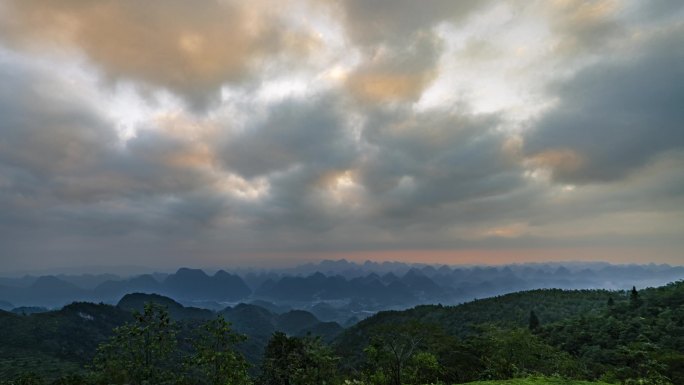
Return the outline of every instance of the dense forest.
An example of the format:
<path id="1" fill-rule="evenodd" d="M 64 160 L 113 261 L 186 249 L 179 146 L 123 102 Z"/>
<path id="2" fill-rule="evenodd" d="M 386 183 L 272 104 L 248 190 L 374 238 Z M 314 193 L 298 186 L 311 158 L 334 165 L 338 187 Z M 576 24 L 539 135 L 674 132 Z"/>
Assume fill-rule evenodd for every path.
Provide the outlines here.
<path id="1" fill-rule="evenodd" d="M 428 305 L 401 311 L 381 312 L 345 330 L 334 323 L 319 322 L 312 314 L 298 310 L 278 315 L 253 305 L 240 305 L 217 312 L 183 306 L 167 297 L 141 294 L 128 295 L 116 306 L 76 302 L 58 311 L 21 315 L 0 311 L 0 384 L 253 384 L 276 385 L 315 384 L 370 384 L 376 385 L 477 383 L 482 384 L 578 384 L 591 383 L 684 385 L 684 282 L 680 281 L 662 287 L 627 291 L 583 290 L 534 290 L 478 300 L 456 306 Z"/>

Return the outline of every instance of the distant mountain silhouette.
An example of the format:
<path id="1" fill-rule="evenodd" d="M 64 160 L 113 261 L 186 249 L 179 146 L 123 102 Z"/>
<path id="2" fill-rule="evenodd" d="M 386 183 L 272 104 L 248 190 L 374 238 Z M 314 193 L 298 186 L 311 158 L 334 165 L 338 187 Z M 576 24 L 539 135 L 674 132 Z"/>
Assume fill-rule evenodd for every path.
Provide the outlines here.
<path id="1" fill-rule="evenodd" d="M 75 285 L 61 280 L 54 276 L 44 276 L 38 278 L 29 288 L 35 293 L 41 293 L 39 294 L 45 297 L 64 298 L 72 298 L 83 294 L 84 290 Z"/>
<path id="2" fill-rule="evenodd" d="M 304 301 L 336 300 L 350 298 L 365 297 L 371 299 L 380 299 L 387 300 L 386 295 L 387 287 L 383 285 L 376 279 L 365 280 L 360 278 L 353 279 L 350 281 L 339 275 L 327 276 L 319 272 L 305 277 L 284 277 L 277 281 L 268 280 L 255 292 L 257 296 L 268 298 L 275 300 Z"/>
<path id="3" fill-rule="evenodd" d="M 26 315 L 42 313 L 49 311 L 47 308 L 34 306 L 35 307 L 27 306 L 23 306 L 21 307 L 17 307 L 11 310 L 12 313 L 22 315 Z"/>
<path id="4" fill-rule="evenodd" d="M 444 295 L 444 289 L 438 285 L 418 269 L 412 268 L 399 281 L 408 287 L 410 291 L 424 297 L 439 297 Z"/>
<path id="5" fill-rule="evenodd" d="M 385 274 L 381 277 L 381 281 L 386 284 L 389 284 L 400 279 L 392 272 L 390 272 Z"/>
<path id="6" fill-rule="evenodd" d="M 413 305 L 434 303 L 457 304 L 477 298 L 495 296 L 517 291 L 539 288 L 562 288 L 566 289 L 593 288 L 619 289 L 630 286 L 634 283 L 641 283 L 641 287 L 658 285 L 684 277 L 684 267 L 675 267 L 664 265 L 612 265 L 596 263 L 571 263 L 565 264 L 551 263 L 499 266 L 458 267 L 366 262 L 362 264 L 342 261 L 324 261 L 318 264 L 307 264 L 278 274 L 272 272 L 261 274 L 249 273 L 252 282 L 262 282 L 254 291 L 254 297 L 281 304 L 309 302 L 311 311 L 317 303 L 328 301 L 355 301 L 361 305 L 360 310 L 398 309 Z M 302 275 L 293 275 L 281 273 L 287 271 L 295 272 L 310 271 L 316 267 L 322 270 Z M 348 312 L 344 315 L 337 314 L 334 319 L 340 323 L 352 315 Z M 341 309 L 352 310 L 351 305 L 338 305 L 331 310 L 339 313 Z M 329 314 L 319 313 L 325 317 L 333 317 L 330 309 L 317 308 L 316 313 L 325 310 Z"/>
<path id="7" fill-rule="evenodd" d="M 74 275 L 60 274 L 55 276 L 61 280 L 74 284 L 79 287 L 87 290 L 91 290 L 95 288 L 104 282 L 109 281 L 115 281 L 123 279 L 117 275 L 113 274 L 84 274 Z"/>
<path id="8" fill-rule="evenodd" d="M 331 321 L 340 318 L 340 312 L 334 307 L 327 303 L 323 302 L 320 302 L 309 308 L 309 311 L 315 315 L 319 319 L 325 321 Z"/>
<path id="9" fill-rule="evenodd" d="M 267 301 L 263 300 L 255 300 L 250 302 L 250 304 L 262 307 L 272 312 L 273 313 L 280 314 L 293 310 L 291 307 L 287 306 L 280 306 L 272 302 Z"/>
<path id="10" fill-rule="evenodd" d="M 264 308 L 255 305 L 245 304 L 241 303 L 233 307 L 229 307 L 218 313 L 223 315 L 226 320 L 232 323 L 236 330 L 249 335 L 256 335 L 267 336 L 276 331 L 276 322 L 277 316 L 273 313 Z"/>
<path id="11" fill-rule="evenodd" d="M 162 283 L 158 281 L 151 275 L 143 275 L 120 281 L 108 281 L 101 284 L 95 289 L 95 296 L 112 300 L 132 292 L 147 293 L 158 293 L 182 300 L 199 301 L 235 301 L 245 298 L 251 294 L 251 290 L 239 276 L 228 273 L 222 270 L 211 276 L 198 269 L 181 268 L 175 273 L 167 276 Z"/>
<path id="12" fill-rule="evenodd" d="M 174 273 L 153 273 L 124 278 L 111 274 L 88 275 L 30 276 L 0 278 L 0 298 L 5 304 L 0 303 L 0 309 L 10 310 L 19 306 L 57 308 L 74 301 L 104 302 L 113 304 L 129 293 L 154 293 L 174 298 L 181 304 L 221 310 L 228 304 L 246 302 L 265 307 L 273 313 L 283 313 L 296 308 L 312 311 L 325 319 L 343 323 L 350 318 L 362 319 L 380 310 L 401 310 L 414 305 L 439 303 L 453 305 L 474 299 L 495 296 L 517 291 L 545 288 L 580 289 L 590 288 L 619 289 L 655 286 L 684 278 L 684 267 L 664 265 L 612 265 L 604 263 L 537 263 L 501 266 L 456 266 L 413 264 L 394 262 L 372 262 L 356 263 L 345 260 L 306 264 L 295 268 L 264 270 L 241 270 L 239 274 L 221 270 L 212 275 L 198 269 L 180 268 Z"/>
<path id="13" fill-rule="evenodd" d="M 21 277 L 0 277 L 0 287 L 27 287 L 34 283 L 37 278 L 39 278 L 35 276 L 25 275 Z"/>
<path id="14" fill-rule="evenodd" d="M 142 312 L 146 303 L 154 303 L 166 307 L 171 317 L 176 320 L 197 319 L 210 319 L 215 317 L 214 313 L 210 310 L 191 307 L 185 307 L 171 298 L 156 294 L 134 293 L 125 295 L 118 303 L 116 307 L 129 311 L 135 311 Z"/>
<path id="15" fill-rule="evenodd" d="M 340 325 L 334 322 L 322 322 L 311 313 L 303 310 L 294 310 L 281 314 L 275 314 L 266 309 L 259 306 L 247 304 L 239 304 L 234 307 L 228 307 L 219 313 L 227 320 L 232 323 L 236 330 L 251 336 L 259 336 L 266 340 L 276 331 L 282 331 L 290 335 L 302 336 L 310 333 L 314 335 L 319 335 L 326 340 L 331 340 L 344 330 Z"/>
<path id="16" fill-rule="evenodd" d="M 275 282 L 270 280 L 266 281 L 255 293 L 258 296 L 275 300 L 310 301 L 356 299 L 381 303 L 388 305 L 411 304 L 423 297 L 442 298 L 446 291 L 419 272 L 407 273 L 404 280 L 392 280 L 388 283 L 384 283 L 378 275 L 373 273 L 363 277 L 359 277 L 348 280 L 339 275 L 327 276 L 318 272 L 309 276 L 303 277 L 294 277 L 286 276 Z"/>
<path id="17" fill-rule="evenodd" d="M 54 276 L 43 276 L 38 278 L 29 287 L 0 287 L 0 298 L 4 298 L 15 304 L 22 306 L 42 306 L 49 307 L 56 303 L 66 303 L 87 298 L 87 291 L 67 282 L 61 280 Z"/>
<path id="18" fill-rule="evenodd" d="M 0 301 L 0 310 L 7 311 L 13 310 L 14 306 L 12 303 L 6 301 Z"/>
<path id="19" fill-rule="evenodd" d="M 277 326 L 287 333 L 296 335 L 305 330 L 308 330 L 321 322 L 311 313 L 301 310 L 294 310 L 278 315 Z"/>
<path id="20" fill-rule="evenodd" d="M 119 298 L 128 293 L 138 292 L 145 293 L 158 293 L 163 291 L 162 285 L 151 275 L 145 274 L 125 280 L 107 281 L 97 286 L 94 290 L 95 297 L 111 300 Z"/>
<path id="21" fill-rule="evenodd" d="M 232 301 L 242 299 L 251 294 L 251 290 L 239 276 L 231 274 L 221 270 L 214 274 L 214 276 L 210 276 L 201 270 L 197 269 L 181 268 L 174 274 L 167 277 L 163 284 L 164 292 L 178 299 L 213 300 L 219 300 Z"/>

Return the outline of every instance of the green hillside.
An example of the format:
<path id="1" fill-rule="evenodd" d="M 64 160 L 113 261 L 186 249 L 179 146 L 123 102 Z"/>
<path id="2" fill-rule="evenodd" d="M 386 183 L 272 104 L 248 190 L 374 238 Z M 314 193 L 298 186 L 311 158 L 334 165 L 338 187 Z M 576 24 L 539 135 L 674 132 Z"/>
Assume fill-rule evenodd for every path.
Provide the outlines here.
<path id="1" fill-rule="evenodd" d="M 632 292 L 539 290 L 516 293 L 451 307 L 439 306 L 420 306 L 406 311 L 382 312 L 346 330 L 335 342 L 337 352 L 345 358 L 346 371 L 360 371 L 377 357 L 369 357 L 368 346 L 375 355 L 408 349 L 425 352 L 433 358 L 440 377 L 462 382 L 482 378 L 506 378 L 530 375 L 561 375 L 567 378 L 620 382 L 645 379 L 646 384 L 684 384 L 684 281 L 661 287 Z M 535 322 L 531 323 L 531 312 L 535 313 Z"/>
<path id="2" fill-rule="evenodd" d="M 109 305 L 82 303 L 73 303 L 58 311 L 27 315 L 17 315 L 9 313 L 0 313 L 0 378 L 12 378 L 22 373 L 36 373 L 48 378 L 54 378 L 64 374 L 81 371 L 84 364 L 90 362 L 98 345 L 106 340 L 112 334 L 112 329 L 123 324 L 131 319 L 131 313 Z"/>
<path id="3" fill-rule="evenodd" d="M 124 296 L 117 304 L 118 308 L 129 311 L 142 311 L 146 303 L 154 303 L 165 307 L 173 319 L 180 320 L 186 320 L 193 319 L 206 320 L 214 318 L 215 314 L 210 310 L 193 307 L 186 307 L 172 299 L 161 295 L 155 294 L 132 293 Z"/>
<path id="4" fill-rule="evenodd" d="M 549 323 L 565 319 L 580 314 L 588 314 L 598 312 L 604 309 L 608 298 L 612 297 L 617 301 L 627 301 L 627 292 L 614 292 L 603 290 L 578 290 L 572 291 L 556 289 L 541 289 L 513 293 L 495 297 L 477 300 L 454 306 L 428 305 L 419 306 L 403 311 L 389 311 L 381 312 L 358 323 L 356 327 L 349 329 L 352 333 L 356 330 L 364 329 L 368 325 L 378 322 L 397 322 L 410 319 L 428 323 L 439 323 L 457 335 L 464 336 L 472 332 L 471 326 L 483 323 L 491 323 L 509 326 L 527 326 L 530 309 L 534 309 L 542 323 Z"/>
<path id="5" fill-rule="evenodd" d="M 116 306 L 82 302 L 70 304 L 57 311 L 23 315 L 0 311 L 0 375 L 0 379 L 13 378 L 22 373 L 36 373 L 47 379 L 52 379 L 68 373 L 80 373 L 92 361 L 98 346 L 112 336 L 113 329 L 133 320 L 133 311 L 141 312 L 147 303 L 153 303 L 164 307 L 172 319 L 177 321 L 179 340 L 189 340 L 205 321 L 217 318 L 217 313 L 204 309 L 184 306 L 170 298 L 159 295 L 134 293 L 124 296 Z M 269 338 L 276 331 L 281 330 L 292 335 L 305 335 L 309 333 L 331 340 L 343 330 L 337 323 L 321 322 L 310 313 L 301 310 L 278 315 L 258 306 L 241 304 L 233 308 L 228 308 L 219 313 L 232 323 L 233 329 L 250 337 L 238 346 L 241 353 L 254 365 L 258 365 Z"/>
<path id="6" fill-rule="evenodd" d="M 402 311 L 389 311 L 381 312 L 360 322 L 347 330 L 337 339 L 336 344 L 340 354 L 358 358 L 369 341 L 371 331 L 379 325 L 401 323 L 411 321 L 438 326 L 452 335 L 462 338 L 473 334 L 475 326 L 487 323 L 507 328 L 527 326 L 530 311 L 534 310 L 543 325 L 582 314 L 599 313 L 605 309 L 608 298 L 612 296 L 619 301 L 626 301 L 626 293 L 601 290 L 586 290 L 568 291 L 556 289 L 548 289 L 519 292 L 470 302 L 455 306 L 425 305 Z"/>
<path id="7" fill-rule="evenodd" d="M 684 385 L 684 282 L 676 282 L 662 287 L 622 292 L 595 290 L 535 290 L 479 300 L 456 306 L 420 306 L 404 311 L 381 312 L 340 333 L 341 327 L 335 323 L 321 322 L 309 312 L 293 311 L 277 314 L 258 306 L 242 304 L 218 312 L 231 326 L 215 318 L 217 313 L 186 307 L 167 297 L 143 294 L 128 295 L 116 306 L 76 302 L 58 311 L 26 315 L 0 311 L 0 379 L 12 379 L 28 372 L 49 380 L 45 384 L 65 384 L 51 381 L 69 374 L 85 375 L 76 384 L 138 383 L 151 374 L 169 384 L 210 384 L 203 369 L 217 367 L 215 360 L 228 360 L 226 374 L 235 367 L 257 385 L 320 384 L 323 378 L 330 385 L 349 383 L 369 385 L 469 384 L 488 385 L 574 385 L 607 384 Z M 141 350 L 152 349 L 163 357 L 141 364 Z M 134 316 L 131 310 L 147 312 L 148 308 L 157 308 L 150 317 Z M 34 384 L 26 381 L 4 382 L 0 384 Z M 215 346 L 224 350 L 216 355 Z"/>
<path id="8" fill-rule="evenodd" d="M 555 378 L 526 378 L 522 379 L 505 380 L 495 381 L 481 381 L 471 382 L 463 385 L 608 385 L 607 383 L 601 382 L 593 382 L 570 380 Z"/>

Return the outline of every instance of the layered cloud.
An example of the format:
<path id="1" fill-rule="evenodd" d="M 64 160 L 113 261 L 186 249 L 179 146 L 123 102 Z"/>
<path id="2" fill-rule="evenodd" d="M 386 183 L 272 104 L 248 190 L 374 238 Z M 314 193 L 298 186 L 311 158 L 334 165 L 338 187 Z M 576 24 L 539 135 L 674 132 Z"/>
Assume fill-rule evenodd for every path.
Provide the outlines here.
<path id="1" fill-rule="evenodd" d="M 534 163 L 551 168 L 555 179 L 573 183 L 619 179 L 667 151 L 681 150 L 684 146 L 684 111 L 679 104 L 684 97 L 684 66 L 684 52 L 680 47 L 684 46 L 684 31 L 681 26 L 639 40 L 633 50 L 616 58 L 612 58 L 583 70 L 571 77 L 551 86 L 552 91 L 559 99 L 558 105 L 544 115 L 528 135 L 525 146 Z"/>
<path id="2" fill-rule="evenodd" d="M 407 46 L 378 49 L 365 63 L 354 70 L 347 80 L 347 86 L 350 92 L 362 103 L 388 103 L 395 102 L 416 101 L 435 78 L 437 71 L 436 64 L 439 58 L 440 44 L 436 36 L 428 34 L 421 34 Z"/>
<path id="3" fill-rule="evenodd" d="M 2 29 L 10 38 L 15 46 L 29 47 L 35 49 L 78 49 L 114 79 L 124 78 L 167 88 L 182 95 L 193 105 L 204 105 L 217 95 L 221 84 L 246 81 L 266 61 L 273 60 L 280 55 L 306 55 L 312 37 L 305 31 L 285 27 L 285 21 L 278 14 L 288 6 L 275 6 L 269 1 L 244 3 L 236 1 L 204 1 L 199 4 L 183 1 L 101 1 L 95 2 L 31 0 L 27 1 L 8 1 L 3 6 L 6 13 Z"/>
<path id="4" fill-rule="evenodd" d="M 683 115 L 684 12 L 677 2 L 554 1 L 550 2 L 402 1 L 172 2 L 0 0 L 0 257 L 6 270 L 43 266 L 112 264 L 116 260 L 157 266 L 266 263 L 277 255 L 340 256 L 347 252 L 387 255 L 412 249 L 462 255 L 469 250 L 505 252 L 519 259 L 523 250 L 556 250 L 563 259 L 578 249 L 578 255 L 617 260 L 627 245 L 654 260 L 681 263 L 684 184 Z"/>

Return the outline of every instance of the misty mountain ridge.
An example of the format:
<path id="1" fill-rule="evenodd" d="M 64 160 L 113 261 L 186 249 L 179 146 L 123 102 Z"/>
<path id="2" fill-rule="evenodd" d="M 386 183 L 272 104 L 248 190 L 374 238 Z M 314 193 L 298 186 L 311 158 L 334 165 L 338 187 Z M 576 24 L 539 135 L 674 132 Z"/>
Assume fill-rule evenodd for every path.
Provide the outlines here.
<path id="1" fill-rule="evenodd" d="M 241 302 L 259 304 L 275 313 L 283 313 L 293 309 L 307 310 L 327 321 L 333 321 L 343 324 L 364 318 L 381 310 L 399 310 L 422 304 L 457 304 L 477 298 L 484 298 L 517 291 L 548 288 L 621 290 L 632 286 L 641 287 L 657 286 L 684 278 L 684 267 L 664 265 L 612 265 L 604 263 L 543 263 L 495 266 L 460 266 L 409 264 L 397 262 L 368 262 L 360 263 L 338 260 L 303 265 L 293 268 L 262 271 L 250 270 L 218 271 L 209 275 L 204 270 L 184 267 L 171 274 L 144 274 L 123 278 L 112 274 L 92 275 L 27 276 L 15 278 L 0 278 L 0 308 L 9 311 L 16 307 L 41 307 L 56 308 L 75 301 L 88 301 L 114 304 L 127 294 L 136 292 L 169 296 L 184 306 L 198 307 L 217 311 Z"/>

